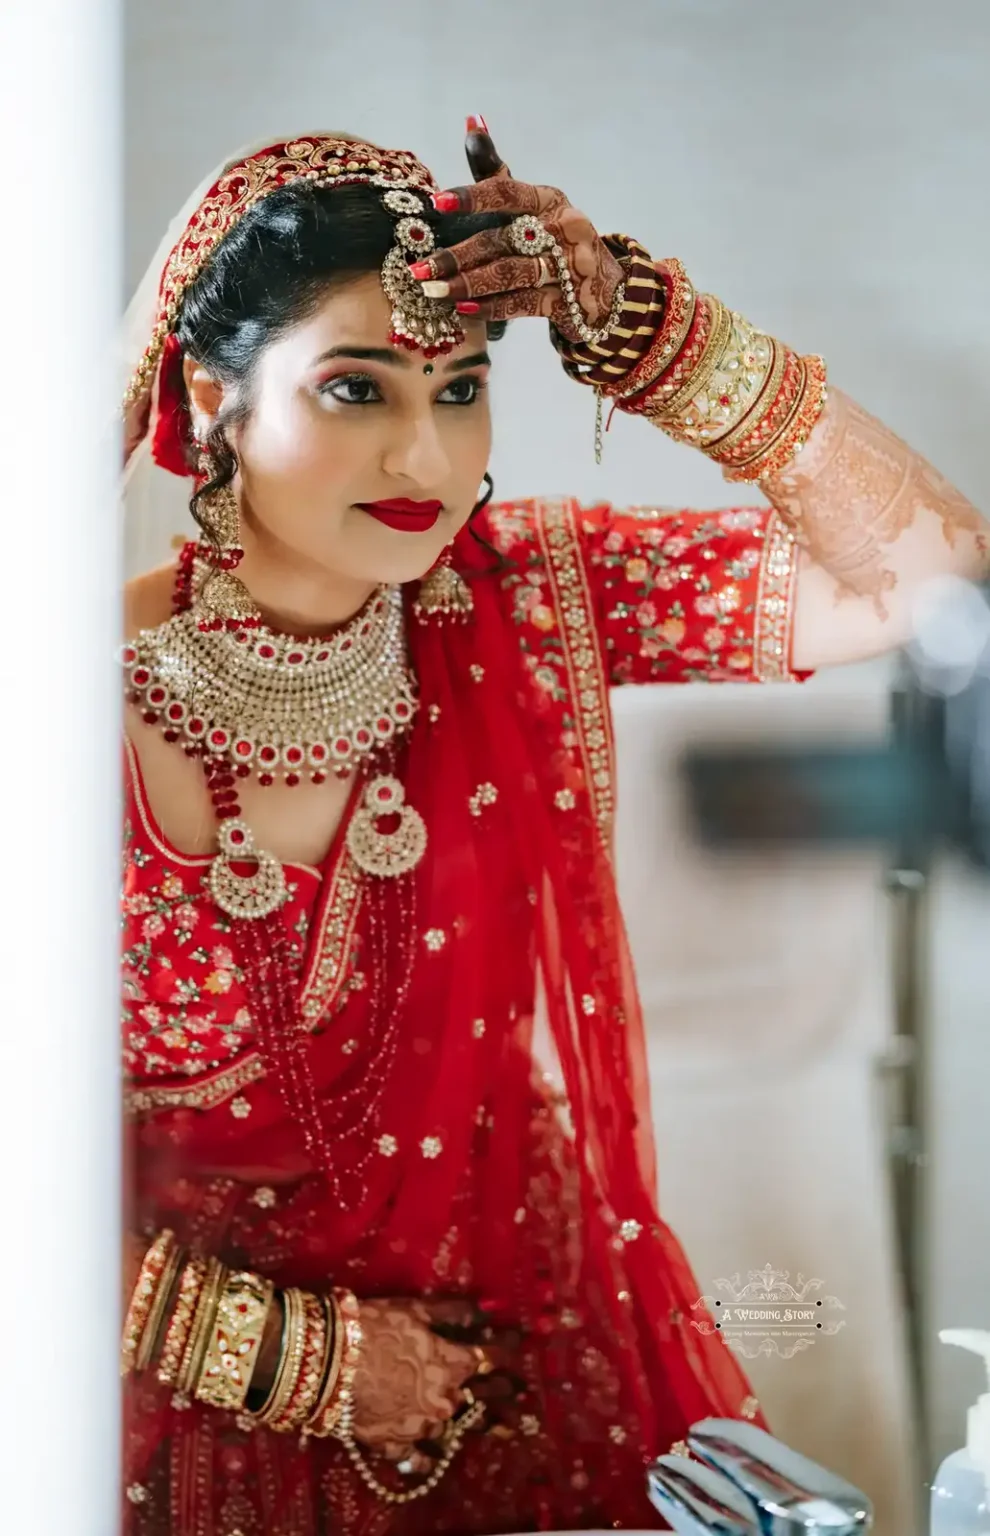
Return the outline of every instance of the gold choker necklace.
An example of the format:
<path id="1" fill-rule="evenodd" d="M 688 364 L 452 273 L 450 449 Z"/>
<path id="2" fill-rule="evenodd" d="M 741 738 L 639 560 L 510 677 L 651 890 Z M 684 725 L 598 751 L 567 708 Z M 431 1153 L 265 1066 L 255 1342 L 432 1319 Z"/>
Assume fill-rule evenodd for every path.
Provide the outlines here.
<path id="1" fill-rule="evenodd" d="M 268 630 L 202 632 L 194 605 L 158 626 L 141 632 L 121 650 L 130 699 L 149 724 L 159 724 L 167 741 L 182 742 L 191 753 L 229 762 L 243 775 L 254 774 L 260 784 L 298 784 L 304 774 L 321 783 L 329 770 L 345 777 L 379 749 L 410 729 L 418 706 L 416 684 L 407 661 L 402 589 L 381 586 L 362 610 L 330 637 L 300 640 Z"/>

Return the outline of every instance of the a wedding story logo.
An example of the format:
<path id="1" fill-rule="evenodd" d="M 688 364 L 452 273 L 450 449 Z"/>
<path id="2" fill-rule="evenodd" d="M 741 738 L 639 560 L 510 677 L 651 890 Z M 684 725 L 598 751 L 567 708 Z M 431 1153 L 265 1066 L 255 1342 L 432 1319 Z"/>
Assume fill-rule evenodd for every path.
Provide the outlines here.
<path id="1" fill-rule="evenodd" d="M 716 1296 L 703 1295 L 692 1309 L 709 1315 L 692 1321 L 690 1325 L 703 1334 L 721 1333 L 735 1353 L 750 1359 L 775 1354 L 785 1360 L 811 1347 L 820 1337 L 837 1334 L 845 1325 L 845 1320 L 833 1315 L 846 1309 L 838 1297 L 822 1294 L 823 1281 L 798 1274 L 792 1285 L 789 1271 L 773 1269 L 768 1263 L 762 1270 L 750 1271 L 744 1284 L 739 1275 L 715 1280 Z"/>

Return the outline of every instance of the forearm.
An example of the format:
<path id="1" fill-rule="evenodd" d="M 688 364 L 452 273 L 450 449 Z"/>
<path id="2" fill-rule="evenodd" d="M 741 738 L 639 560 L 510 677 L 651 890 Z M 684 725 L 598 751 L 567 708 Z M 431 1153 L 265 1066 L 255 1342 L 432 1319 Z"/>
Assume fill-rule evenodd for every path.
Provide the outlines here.
<path id="1" fill-rule="evenodd" d="M 919 589 L 935 575 L 981 576 L 988 570 L 986 526 L 978 510 L 918 453 L 841 391 L 826 383 L 824 363 L 816 356 L 800 357 L 781 342 L 758 331 L 712 296 L 697 294 L 679 262 L 663 262 L 655 268 L 665 293 L 653 347 L 621 378 L 609 377 L 586 349 L 557 344 L 569 372 L 626 411 L 643 416 L 675 440 L 700 449 L 720 467 L 727 481 L 756 486 L 776 509 L 800 550 L 793 616 L 791 661 L 798 671 L 868 657 L 906 642 Z"/>
<path id="2" fill-rule="evenodd" d="M 785 470 L 760 482 L 762 491 L 790 526 L 805 554 L 796 599 L 793 652 L 796 667 L 818 666 L 879 652 L 909 639 L 916 596 L 925 582 L 942 574 L 977 580 L 987 573 L 987 525 L 978 510 L 921 455 L 844 393 L 832 387 L 823 413 L 801 452 Z"/>

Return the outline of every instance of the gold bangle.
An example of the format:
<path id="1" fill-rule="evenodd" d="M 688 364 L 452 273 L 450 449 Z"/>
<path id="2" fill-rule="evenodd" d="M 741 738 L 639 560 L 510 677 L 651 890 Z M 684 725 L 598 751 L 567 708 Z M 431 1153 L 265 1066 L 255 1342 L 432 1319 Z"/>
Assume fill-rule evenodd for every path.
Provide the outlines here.
<path id="1" fill-rule="evenodd" d="M 313 1411 L 303 1433 L 310 1434 L 315 1432 L 312 1426 L 320 1424 L 335 1392 L 340 1371 L 344 1344 L 344 1327 L 336 1297 L 332 1294 L 325 1298 L 327 1317 L 327 1331 L 326 1354 L 321 1385 Z"/>
<path id="2" fill-rule="evenodd" d="M 334 1433 L 344 1411 L 353 1406 L 353 1388 L 364 1340 L 360 1319 L 360 1307 L 353 1292 L 337 1287 L 330 1293 L 336 1308 L 337 1331 L 340 1336 L 340 1360 L 336 1378 L 331 1390 L 324 1392 L 325 1402 L 320 1411 L 311 1418 L 309 1432 L 318 1437 L 325 1437 Z"/>
<path id="3" fill-rule="evenodd" d="M 767 381 L 775 366 L 777 349 L 772 338 L 758 331 L 736 312 L 731 312 L 727 345 L 709 381 L 691 400 L 676 422 L 676 433 L 680 440 L 708 451 L 714 448 L 750 415 L 757 401 L 762 398 Z"/>
<path id="4" fill-rule="evenodd" d="M 146 1252 L 134 1286 L 123 1327 L 120 1364 L 121 1376 L 134 1370 L 150 1314 L 153 1307 L 164 1268 L 176 1242 L 175 1234 L 166 1228 L 157 1236 Z"/>
<path id="5" fill-rule="evenodd" d="M 727 348 L 732 328 L 732 314 L 716 297 L 708 295 L 708 300 L 714 310 L 708 341 L 693 373 L 676 393 L 663 401 L 658 410 L 650 413 L 654 420 L 673 436 L 679 435 L 679 417 L 682 411 L 706 388 Z"/>
<path id="6" fill-rule="evenodd" d="M 134 1369 L 138 1372 L 146 1370 L 156 1357 L 163 1324 L 174 1295 L 175 1287 L 184 1256 L 183 1251 L 176 1243 L 171 1247 L 162 1269 L 136 1356 Z"/>
<path id="7" fill-rule="evenodd" d="M 286 1432 L 290 1432 L 301 1429 L 310 1417 L 320 1393 L 326 1353 L 327 1327 L 327 1314 L 322 1299 L 308 1292 L 300 1292 L 302 1316 L 299 1332 L 298 1361 L 294 1368 L 294 1383 L 281 1412 L 273 1412 L 267 1421 L 271 1429 Z"/>
<path id="8" fill-rule="evenodd" d="M 295 1287 L 282 1291 L 284 1318 L 279 1362 L 272 1388 L 263 1405 L 252 1416 L 256 1422 L 275 1428 L 285 1413 L 296 1391 L 302 1366 L 306 1320 L 303 1292 Z"/>
<path id="9" fill-rule="evenodd" d="M 801 358 L 804 374 L 796 405 L 780 432 L 752 459 L 732 471 L 724 471 L 725 479 L 733 481 L 750 481 L 766 479 L 783 473 L 803 447 L 821 416 L 827 402 L 827 380 L 824 360 L 816 354 Z"/>
<path id="10" fill-rule="evenodd" d="M 782 364 L 779 373 L 775 370 L 775 388 L 766 390 L 747 419 L 729 441 L 709 449 L 709 456 L 721 465 L 725 473 L 750 463 L 780 438 L 781 432 L 793 418 L 803 391 L 806 373 L 803 360 L 786 345 L 776 342 Z"/>
<path id="11" fill-rule="evenodd" d="M 206 1260 L 206 1277 L 202 1288 L 176 1384 L 177 1391 L 184 1397 L 192 1397 L 198 1379 L 221 1293 L 229 1272 L 216 1258 Z"/>
<path id="12" fill-rule="evenodd" d="M 207 1273 L 206 1261 L 197 1255 L 189 1259 L 182 1272 L 175 1304 L 163 1344 L 157 1371 L 158 1380 L 164 1385 L 176 1386 Z"/>
<path id="13" fill-rule="evenodd" d="M 750 410 L 724 435 L 706 445 L 706 452 L 717 461 L 728 458 L 732 451 L 752 433 L 756 421 L 761 420 L 771 408 L 779 393 L 788 359 L 788 349 L 782 344 L 770 338 L 774 353 L 772 366 L 764 381 L 763 388 L 753 401 Z"/>
<path id="14" fill-rule="evenodd" d="M 222 1290 L 194 1393 L 200 1401 L 218 1408 L 237 1411 L 243 1408 L 260 1347 L 275 1288 L 271 1281 L 250 1272 L 238 1271 L 228 1276 Z"/>

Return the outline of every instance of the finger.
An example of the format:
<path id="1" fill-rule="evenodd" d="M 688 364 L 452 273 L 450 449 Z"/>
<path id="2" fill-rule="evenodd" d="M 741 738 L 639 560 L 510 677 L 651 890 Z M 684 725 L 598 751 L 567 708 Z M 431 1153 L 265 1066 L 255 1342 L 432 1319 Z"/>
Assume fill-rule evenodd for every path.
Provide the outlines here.
<path id="1" fill-rule="evenodd" d="M 426 297 L 438 299 L 450 298 L 456 302 L 467 299 L 483 299 L 499 294 L 509 294 L 518 289 L 538 287 L 547 268 L 540 265 L 539 257 L 522 257 L 513 255 L 499 257 L 466 273 L 461 273 L 447 280 L 423 283 L 423 292 Z"/>
<path id="2" fill-rule="evenodd" d="M 510 177 L 494 176 L 470 186 L 464 186 L 432 194 L 433 205 L 441 212 L 493 212 L 504 211 L 539 215 L 556 212 L 567 206 L 567 200 L 559 189 L 517 181 Z"/>
<path id="3" fill-rule="evenodd" d="M 511 174 L 499 155 L 483 117 L 472 115 L 467 118 L 466 129 L 465 152 L 472 175 L 476 182 L 495 176 L 507 177 Z"/>
<path id="4" fill-rule="evenodd" d="M 439 1337 L 435 1341 L 435 1358 L 441 1365 L 447 1375 L 448 1381 L 455 1390 L 459 1388 L 459 1384 L 469 1379 L 477 1371 L 477 1358 L 473 1346 L 449 1343 Z"/>
<path id="5" fill-rule="evenodd" d="M 414 263 L 410 268 L 412 276 L 418 280 L 446 280 L 512 252 L 504 229 L 487 229 L 455 245 L 435 252 L 430 256 Z"/>
<path id="6" fill-rule="evenodd" d="M 457 312 L 480 322 L 536 317 L 549 319 L 562 330 L 569 321 L 569 314 L 558 285 L 548 285 L 540 288 L 524 288 L 486 300 L 468 300 L 459 302 L 456 307 Z"/>
<path id="7" fill-rule="evenodd" d="M 476 1317 L 476 1309 L 472 1302 L 463 1298 L 452 1297 L 447 1299 L 426 1301 L 420 1300 L 415 1303 L 417 1311 L 427 1325 L 432 1328 L 437 1325 L 437 1332 L 440 1326 L 449 1327 L 453 1329 L 469 1327 Z"/>

